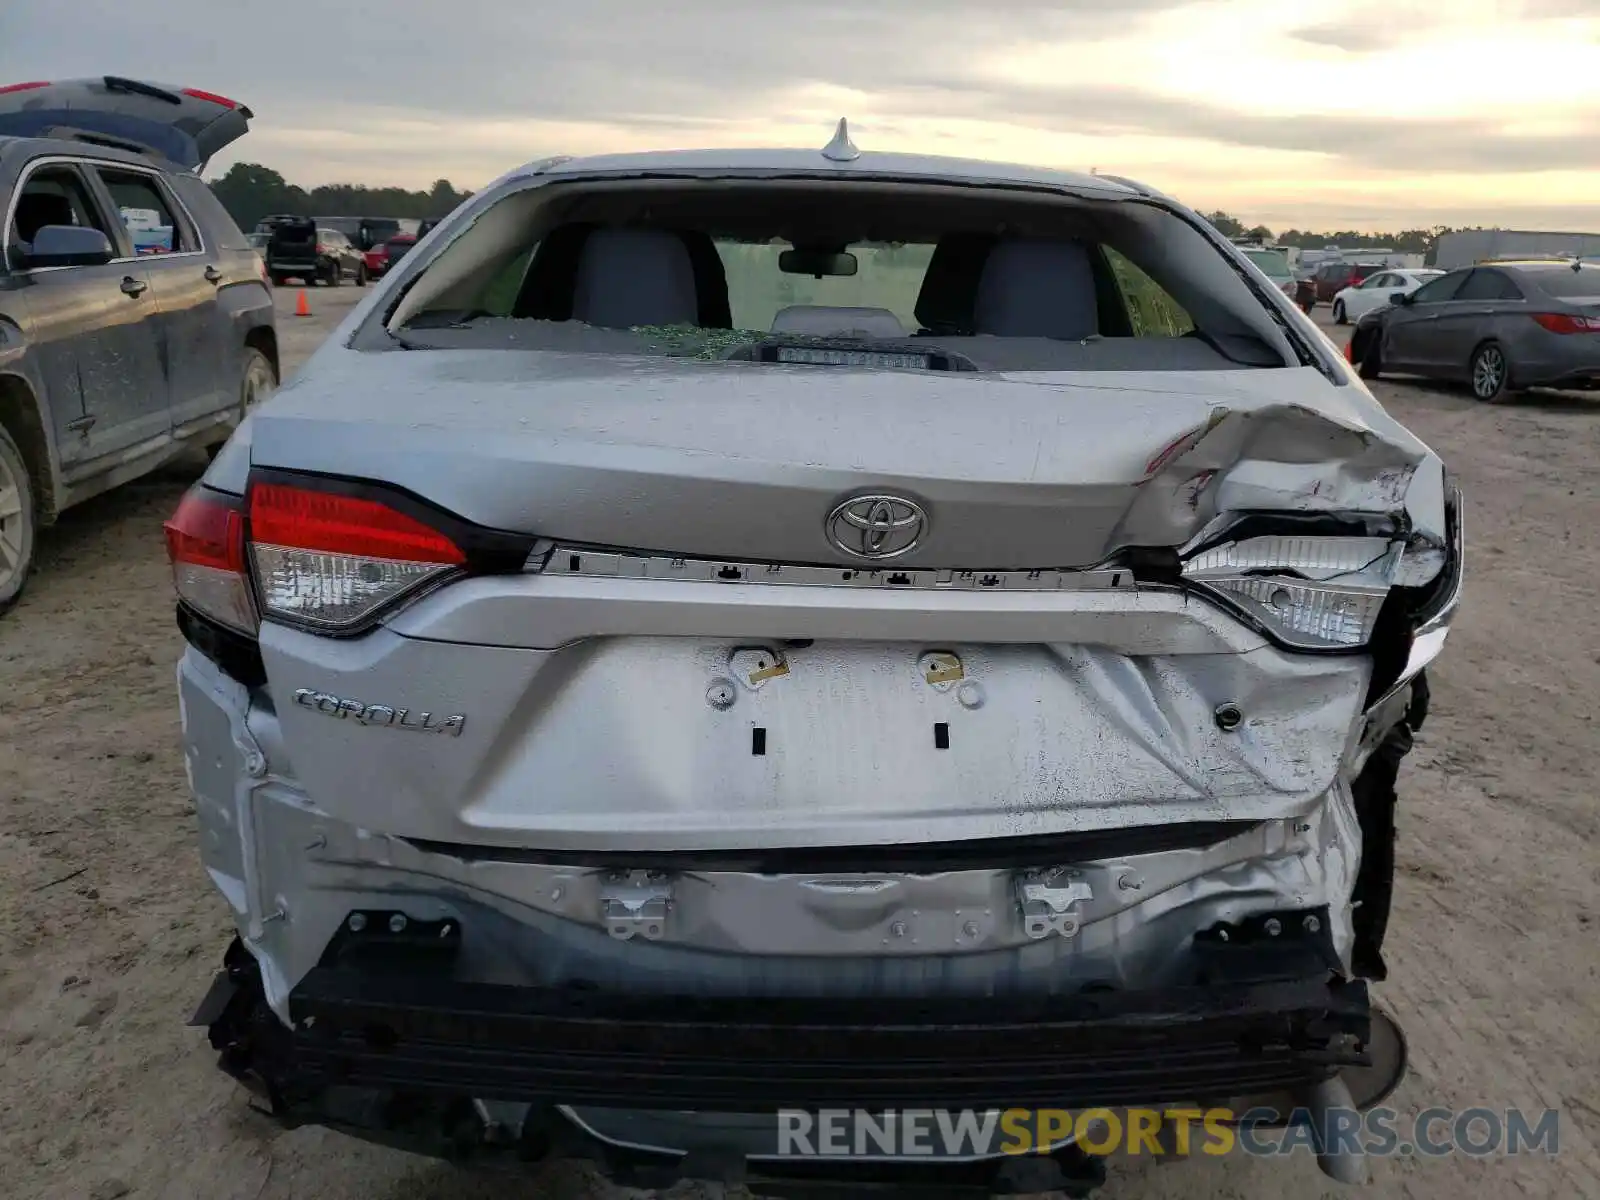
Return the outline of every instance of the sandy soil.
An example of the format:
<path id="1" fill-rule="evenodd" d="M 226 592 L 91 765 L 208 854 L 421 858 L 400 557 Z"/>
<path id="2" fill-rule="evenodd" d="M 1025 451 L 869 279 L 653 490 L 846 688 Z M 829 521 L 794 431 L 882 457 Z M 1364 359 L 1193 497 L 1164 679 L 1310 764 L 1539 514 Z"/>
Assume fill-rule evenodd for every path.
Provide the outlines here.
<path id="1" fill-rule="evenodd" d="M 0 624 L 0 1157 L 0 1194 L 20 1198 L 204 1197 L 208 1200 L 469 1200 L 476 1197 L 594 1197 L 618 1194 L 576 1169 L 559 1168 L 534 1181 L 486 1180 L 315 1130 L 280 1135 L 215 1068 L 201 1031 L 184 1027 L 229 938 L 225 912 L 199 870 L 180 758 L 172 669 L 179 650 L 159 529 L 187 482 L 182 471 L 127 486 L 71 513 L 42 539 L 40 567 L 23 604 Z M 1379 993 L 1409 1031 L 1414 1067 L 1397 1100 L 1403 1106 L 1561 1108 L 1558 1158 L 1393 1160 L 1376 1163 L 1374 1197 L 1600 1196 L 1600 888 L 1597 883 L 1600 645 L 1592 618 L 1600 545 L 1600 400 L 1545 396 L 1491 409 L 1445 389 L 1379 384 L 1379 395 L 1450 462 L 1468 495 L 1470 595 L 1434 687 L 1434 712 L 1402 777 L 1400 881 L 1388 955 L 1394 977 Z M 1287 1164 L 1227 1159 L 1159 1167 L 1116 1162 L 1106 1198 L 1329 1196 L 1339 1194 L 1303 1156 Z M 280 298 L 281 329 L 296 364 L 361 292 L 313 290 L 317 318 L 295 320 L 290 290 Z"/>

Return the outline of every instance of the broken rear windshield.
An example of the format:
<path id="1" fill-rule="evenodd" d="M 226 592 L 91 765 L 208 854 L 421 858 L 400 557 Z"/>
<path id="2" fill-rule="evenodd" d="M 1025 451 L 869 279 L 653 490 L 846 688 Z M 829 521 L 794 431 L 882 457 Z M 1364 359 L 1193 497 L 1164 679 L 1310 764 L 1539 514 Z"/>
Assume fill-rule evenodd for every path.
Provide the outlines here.
<path id="1" fill-rule="evenodd" d="M 1063 228 L 1029 228 L 988 211 L 980 219 L 928 205 L 895 206 L 880 192 L 861 204 L 805 202 L 770 186 L 742 205 L 710 189 L 705 204 L 635 201 L 637 212 L 564 212 L 520 243 L 510 222 L 486 221 L 444 244 L 395 306 L 386 328 L 406 348 L 499 348 L 752 362 L 926 370 L 1158 370 L 1283 366 L 1284 354 L 1207 290 L 1238 285 L 1238 274 L 1208 245 L 1120 247 L 1094 229 L 1045 213 Z M 1167 284 L 1164 263 L 1197 252 L 1207 277 Z M 1260 313 L 1257 299 L 1244 291 L 1233 299 Z"/>

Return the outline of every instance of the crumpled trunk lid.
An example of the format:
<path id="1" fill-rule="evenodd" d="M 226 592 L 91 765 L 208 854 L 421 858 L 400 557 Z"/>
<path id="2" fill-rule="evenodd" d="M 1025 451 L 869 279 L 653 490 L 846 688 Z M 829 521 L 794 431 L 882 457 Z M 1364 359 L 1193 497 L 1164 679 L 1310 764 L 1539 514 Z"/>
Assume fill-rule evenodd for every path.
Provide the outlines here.
<path id="1" fill-rule="evenodd" d="M 903 497 L 920 506 L 927 520 L 921 539 L 894 564 L 957 569 L 1029 569 L 1092 566 L 1124 546 L 1181 546 L 1220 512 L 1251 510 L 1393 514 L 1404 508 L 1412 475 L 1432 454 L 1356 387 L 1336 387 L 1314 369 L 993 376 L 732 364 L 483 350 L 361 353 L 341 349 L 321 356 L 314 382 L 284 389 L 251 420 L 252 463 L 375 479 L 409 490 L 475 523 L 586 545 L 641 549 L 674 555 L 769 562 L 861 565 L 829 532 L 829 515 L 840 502 L 862 492 Z"/>

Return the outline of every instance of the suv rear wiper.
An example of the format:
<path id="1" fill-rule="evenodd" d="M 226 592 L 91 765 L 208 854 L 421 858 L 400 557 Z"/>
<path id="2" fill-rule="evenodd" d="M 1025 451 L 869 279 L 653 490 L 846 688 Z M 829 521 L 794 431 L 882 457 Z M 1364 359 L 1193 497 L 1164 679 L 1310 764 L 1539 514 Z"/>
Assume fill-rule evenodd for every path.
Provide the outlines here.
<path id="1" fill-rule="evenodd" d="M 108 91 L 136 94 L 158 99 L 181 106 L 184 102 L 181 97 L 165 89 L 133 79 L 108 75 L 101 78 Z"/>

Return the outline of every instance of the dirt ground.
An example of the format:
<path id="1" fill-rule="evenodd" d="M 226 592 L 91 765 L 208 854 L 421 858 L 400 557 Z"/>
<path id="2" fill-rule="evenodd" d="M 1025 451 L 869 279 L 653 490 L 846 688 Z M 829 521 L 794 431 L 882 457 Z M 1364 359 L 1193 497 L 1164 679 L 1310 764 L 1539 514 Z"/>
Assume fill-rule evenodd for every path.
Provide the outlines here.
<path id="1" fill-rule="evenodd" d="M 42 538 L 41 560 L 26 599 L 0 626 L 0 1196 L 57 1200 L 192 1197 L 208 1200 L 452 1200 L 618 1196 L 581 1170 L 561 1166 L 532 1181 L 482 1178 L 315 1130 L 279 1134 L 215 1068 L 201 1031 L 184 1027 L 229 938 L 225 909 L 200 873 L 179 750 L 173 667 L 180 650 L 159 529 L 187 482 L 182 471 L 124 487 L 74 511 Z M 1377 991 L 1409 1032 L 1413 1069 L 1396 1102 L 1413 1111 L 1432 1106 L 1561 1109 L 1558 1157 L 1377 1161 L 1373 1197 L 1600 1196 L 1600 863 L 1595 848 L 1600 832 L 1600 642 L 1593 617 L 1600 553 L 1600 400 L 1547 395 L 1493 408 L 1446 389 L 1382 383 L 1379 397 L 1447 459 L 1468 495 L 1469 595 L 1434 685 L 1433 713 L 1403 774 L 1397 905 L 1387 952 L 1393 979 Z M 1107 1200 L 1341 1195 L 1303 1155 L 1287 1163 L 1231 1158 L 1165 1166 L 1115 1161 Z M 292 317 L 293 292 L 280 296 L 280 328 L 295 366 L 361 292 L 313 290 L 314 319 Z"/>

